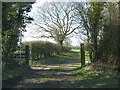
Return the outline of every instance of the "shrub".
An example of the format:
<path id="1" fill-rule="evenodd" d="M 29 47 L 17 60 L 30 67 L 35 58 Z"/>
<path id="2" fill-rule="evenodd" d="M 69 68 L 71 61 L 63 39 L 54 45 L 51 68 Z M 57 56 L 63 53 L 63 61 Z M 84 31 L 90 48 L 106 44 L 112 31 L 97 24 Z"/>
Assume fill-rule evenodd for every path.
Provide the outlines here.
<path id="1" fill-rule="evenodd" d="M 71 47 L 67 46 L 62 46 L 62 51 L 65 52 L 72 50 L 71 49 Z"/>
<path id="2" fill-rule="evenodd" d="M 34 60 L 38 60 L 43 57 L 46 57 L 59 54 L 59 52 L 61 52 L 62 50 L 62 52 L 71 50 L 71 48 L 67 46 L 62 46 L 58 44 L 49 42 L 47 41 L 33 41 L 29 42 L 25 42 L 24 45 L 29 45 L 31 51 L 32 59 Z"/>

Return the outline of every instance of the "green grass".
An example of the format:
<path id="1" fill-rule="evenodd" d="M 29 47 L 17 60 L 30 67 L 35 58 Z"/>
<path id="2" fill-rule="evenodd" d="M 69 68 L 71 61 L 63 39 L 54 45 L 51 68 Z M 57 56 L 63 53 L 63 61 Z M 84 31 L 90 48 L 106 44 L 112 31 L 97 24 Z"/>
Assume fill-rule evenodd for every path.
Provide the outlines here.
<path id="1" fill-rule="evenodd" d="M 61 68 L 61 70 L 66 67 L 62 66 L 55 66 L 57 67 L 52 67 L 51 70 L 60 70 Z"/>
<path id="2" fill-rule="evenodd" d="M 63 53 L 58 56 L 59 59 L 65 59 L 63 60 L 70 59 L 80 59 L 80 53 L 78 52 L 65 52 L 67 53 Z"/>
<path id="3" fill-rule="evenodd" d="M 89 51 L 85 51 L 85 60 L 88 61 L 90 60 L 90 57 L 89 57 Z M 75 57 L 78 57 L 79 56 L 79 59 L 80 59 L 80 50 L 79 49 L 72 49 L 71 51 L 78 52 L 79 53 L 78 56 L 75 56 Z M 74 56 L 74 55 L 73 56 Z"/>
<path id="4" fill-rule="evenodd" d="M 118 79 L 114 77 L 116 76 L 113 76 L 105 74 L 105 73 L 103 70 L 102 72 L 89 69 L 86 70 L 85 68 L 81 69 L 78 68 L 73 71 L 73 72 L 75 79 L 75 80 L 79 80 L 82 81 L 78 83 L 80 84 L 79 88 L 116 88 L 118 84 L 117 80 Z"/>
<path id="5" fill-rule="evenodd" d="M 50 57 L 36 61 L 34 61 L 30 60 L 29 62 L 30 66 L 39 66 L 47 64 L 51 64 L 49 63 L 54 64 L 67 63 L 68 61 L 68 63 L 73 60 L 77 60 L 80 61 L 80 50 L 74 49 L 70 50 L 73 52 L 70 52 L 60 53 L 58 56 Z M 87 61 L 91 60 L 89 58 L 89 52 L 87 51 L 85 51 L 85 60 Z"/>
<path id="6" fill-rule="evenodd" d="M 88 61 L 90 60 L 89 53 L 88 51 L 85 51 L 85 60 Z"/>
<path id="7" fill-rule="evenodd" d="M 3 69 L 2 74 L 2 80 L 6 80 L 11 79 L 15 77 L 20 76 L 25 69 L 25 67 L 23 66 L 13 69 L 11 69 L 7 68 Z"/>
<path id="8" fill-rule="evenodd" d="M 81 52 L 80 51 L 79 49 L 71 49 L 71 51 L 77 52 Z"/>

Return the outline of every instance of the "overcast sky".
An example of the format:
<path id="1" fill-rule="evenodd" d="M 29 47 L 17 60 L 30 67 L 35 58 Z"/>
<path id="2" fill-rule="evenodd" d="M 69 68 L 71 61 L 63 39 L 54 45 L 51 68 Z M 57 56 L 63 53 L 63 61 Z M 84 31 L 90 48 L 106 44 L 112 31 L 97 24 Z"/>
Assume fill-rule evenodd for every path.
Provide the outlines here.
<path id="1" fill-rule="evenodd" d="M 36 29 L 37 27 L 32 24 L 29 24 L 26 26 L 26 30 L 28 31 L 23 33 L 24 37 L 23 37 L 22 42 L 24 42 L 24 41 L 35 41 L 35 40 L 44 40 L 44 41 L 51 41 L 51 42 L 55 42 L 54 39 L 49 39 L 48 38 L 46 39 L 46 38 L 43 39 L 43 38 L 41 39 L 41 38 L 36 38 L 36 36 L 39 36 L 40 35 L 40 33 L 36 33 Z M 38 7 L 43 7 L 44 6 L 44 4 L 47 1 L 48 2 L 52 0 L 37 0 L 36 3 L 33 4 L 32 6 L 32 9 L 30 13 L 28 13 L 30 16 L 32 16 L 34 19 L 35 13 L 37 13 L 37 9 L 38 9 Z M 78 37 L 75 37 L 75 36 L 69 39 L 71 39 L 71 45 L 73 45 L 73 46 L 78 46 L 80 44 L 80 42 L 83 42 L 80 39 L 77 39 Z M 55 0 L 58 1 L 58 0 Z M 59 0 L 60 1 L 60 0 Z M 65 0 L 64 0 L 65 1 Z M 66 0 L 67 1 L 67 0 Z"/>

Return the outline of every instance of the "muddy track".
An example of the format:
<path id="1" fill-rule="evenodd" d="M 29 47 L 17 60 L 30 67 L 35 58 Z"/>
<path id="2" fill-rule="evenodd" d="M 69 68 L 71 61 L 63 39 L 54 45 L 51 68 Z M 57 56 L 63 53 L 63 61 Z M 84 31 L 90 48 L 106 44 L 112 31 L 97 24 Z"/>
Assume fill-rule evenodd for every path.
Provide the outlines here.
<path id="1" fill-rule="evenodd" d="M 77 87 L 76 85 L 78 84 L 74 83 L 77 81 L 74 79 L 74 76 L 72 72 L 79 64 L 80 63 L 75 63 L 73 64 L 62 64 L 58 66 L 59 65 L 47 65 L 44 67 L 31 67 L 32 69 L 28 71 L 24 74 L 23 80 L 18 83 L 14 88 L 72 88 Z M 63 66 L 62 68 L 60 67 L 59 69 L 59 66 Z"/>

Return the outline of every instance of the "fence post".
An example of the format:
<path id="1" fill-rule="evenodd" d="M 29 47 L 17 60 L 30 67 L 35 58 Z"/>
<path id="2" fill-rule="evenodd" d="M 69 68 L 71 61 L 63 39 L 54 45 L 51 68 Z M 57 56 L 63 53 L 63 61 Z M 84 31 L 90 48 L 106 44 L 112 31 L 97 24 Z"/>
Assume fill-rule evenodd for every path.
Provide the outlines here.
<path id="1" fill-rule="evenodd" d="M 85 53 L 84 48 L 84 44 L 81 44 L 81 67 L 84 67 L 85 65 Z"/>
<path id="2" fill-rule="evenodd" d="M 25 63 L 28 67 L 29 65 L 29 46 L 27 44 L 25 47 Z"/>

